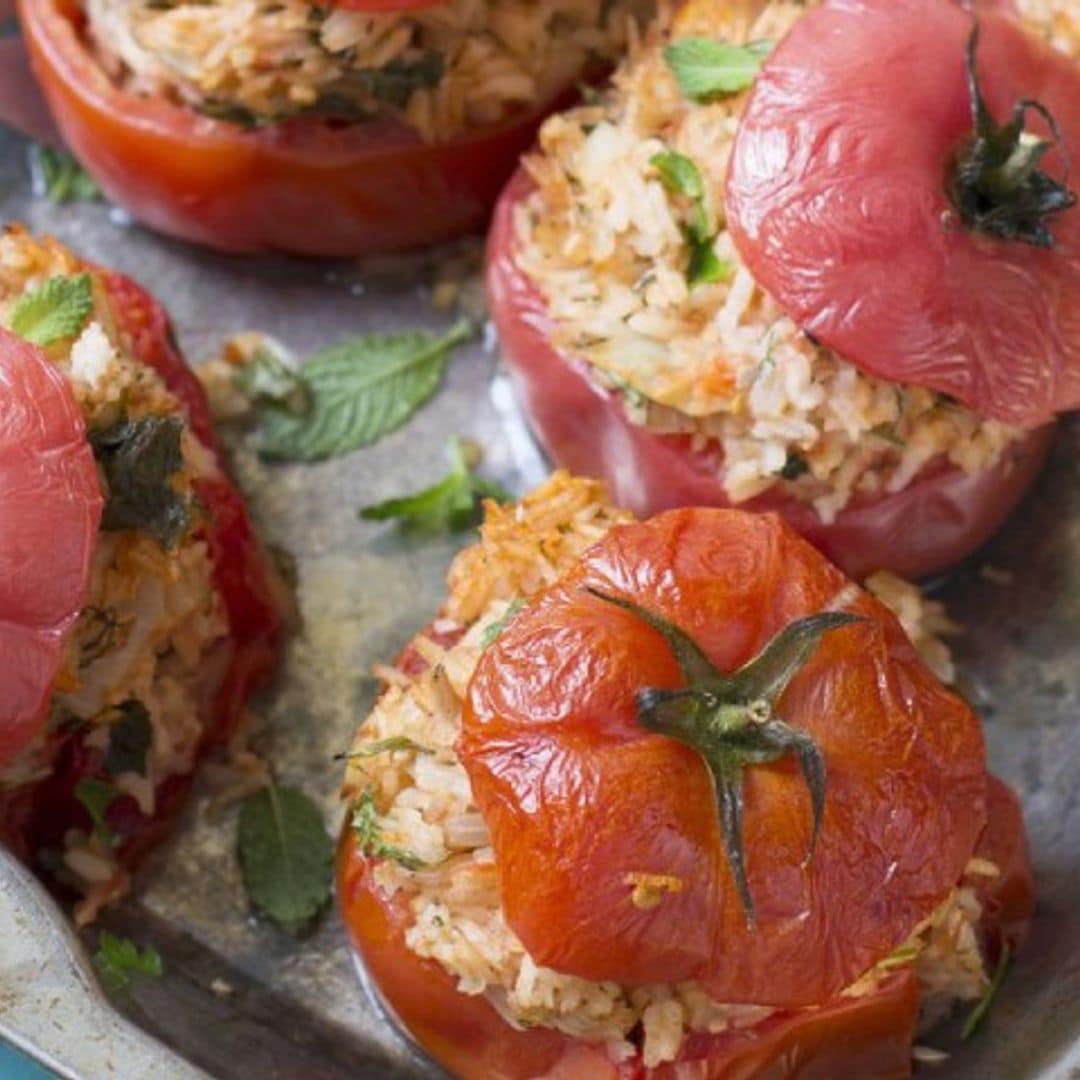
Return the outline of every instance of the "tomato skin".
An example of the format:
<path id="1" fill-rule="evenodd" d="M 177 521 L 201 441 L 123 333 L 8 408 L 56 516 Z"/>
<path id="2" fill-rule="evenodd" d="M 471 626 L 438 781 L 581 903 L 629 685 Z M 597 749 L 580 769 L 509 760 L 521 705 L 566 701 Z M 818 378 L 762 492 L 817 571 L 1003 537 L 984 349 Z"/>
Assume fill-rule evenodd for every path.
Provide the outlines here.
<path id="1" fill-rule="evenodd" d="M 466 696 L 458 751 L 492 836 L 505 918 L 537 963 L 587 979 L 633 985 L 698 979 L 717 1000 L 797 1008 L 829 999 L 898 945 L 959 880 L 985 823 L 985 751 L 978 718 L 925 669 L 892 614 L 870 595 L 852 590 L 845 577 L 775 516 L 718 510 L 681 510 L 610 530 L 566 577 L 534 598 L 482 655 Z M 811 864 L 801 867 L 810 836 L 809 796 L 792 760 L 745 769 L 744 848 L 758 922 L 749 928 L 723 853 L 711 778 L 696 751 L 639 727 L 634 697 L 644 687 L 676 688 L 684 684 L 670 651 L 645 622 L 583 591 L 587 586 L 624 596 L 682 626 L 722 672 L 735 670 L 792 620 L 826 609 L 841 595 L 854 597 L 844 609 L 866 618 L 829 634 L 780 699 L 778 715 L 813 736 L 828 762 L 829 786 L 821 831 Z M 628 875 L 631 871 L 680 877 L 683 888 L 649 909 L 633 905 Z"/>
<path id="2" fill-rule="evenodd" d="M 500 189 L 553 103 L 443 143 L 429 144 L 401 124 L 335 126 L 326 122 L 301 118 L 249 132 L 159 99 L 144 99 L 115 88 L 80 38 L 80 17 L 70 0 L 19 0 L 20 19 L 36 74 L 67 144 L 108 195 L 141 222 L 170 235 L 223 250 L 236 252 L 281 251 L 310 256 L 345 256 L 409 250 L 442 242 L 484 227 Z"/>
<path id="3" fill-rule="evenodd" d="M 538 289 L 514 262 L 513 208 L 531 191 L 531 180 L 520 170 L 499 200 L 488 244 L 486 276 L 490 312 L 499 336 L 501 351 L 531 426 L 547 453 L 559 466 L 604 480 L 614 501 L 642 517 L 679 506 L 732 506 L 722 483 L 722 452 L 717 445 L 694 451 L 687 436 L 657 434 L 631 421 L 617 394 L 596 384 L 585 362 L 555 348 L 550 338 L 551 322 Z M 1052 443 L 1054 427 L 1047 424 L 1013 447 L 998 466 L 974 476 L 940 461 L 931 464 L 902 491 L 866 500 L 855 499 L 830 523 L 823 522 L 812 507 L 789 496 L 768 492 L 737 506 L 750 511 L 777 511 L 850 576 L 859 578 L 885 568 L 907 577 L 922 578 L 946 570 L 977 549 L 1000 527 L 1037 478 Z"/>
<path id="4" fill-rule="evenodd" d="M 96 466 L 79 409 L 66 380 L 38 348 L 0 328 L 0 507 L 0 678 L 5 689 L 0 697 L 0 768 L 10 762 L 39 732 L 48 712 L 48 702 L 65 637 L 85 601 L 91 557 L 103 508 Z"/>
<path id="5" fill-rule="evenodd" d="M 951 394 L 979 413 L 1024 427 L 1036 427 L 1080 403 L 1080 211 L 1069 209 L 1048 221 L 1055 245 L 1046 248 L 969 231 L 959 221 L 942 182 L 954 155 L 972 133 L 971 106 L 966 80 L 965 49 L 973 25 L 962 5 L 932 0 L 897 4 L 890 0 L 825 3 L 800 20 L 763 65 L 741 119 L 730 163 L 726 200 L 729 230 L 754 277 L 802 327 L 865 371 L 893 381 L 914 383 Z M 1041 167 L 1058 179 L 1080 152 L 1080 64 L 1019 25 L 1006 11 L 982 10 L 977 65 L 986 102 L 999 123 L 1006 120 L 1019 99 L 1035 99 L 1051 111 L 1063 136 L 1065 150 L 1051 149 Z M 1046 123 L 1032 114 L 1029 129 L 1045 138 Z"/>

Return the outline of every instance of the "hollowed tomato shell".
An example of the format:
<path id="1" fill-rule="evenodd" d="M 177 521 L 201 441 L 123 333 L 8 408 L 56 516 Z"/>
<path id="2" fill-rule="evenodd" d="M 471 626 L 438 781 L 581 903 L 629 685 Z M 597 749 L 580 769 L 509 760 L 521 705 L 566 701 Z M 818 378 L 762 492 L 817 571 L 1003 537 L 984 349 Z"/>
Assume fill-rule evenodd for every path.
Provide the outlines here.
<path id="1" fill-rule="evenodd" d="M 551 341 L 551 320 L 538 288 L 515 264 L 514 207 L 531 192 L 531 179 L 519 170 L 498 202 L 488 243 L 486 280 L 491 316 L 498 331 L 501 352 L 530 425 L 548 455 L 560 466 L 604 480 L 614 501 L 643 517 L 678 506 L 732 506 L 722 483 L 723 453 L 717 444 L 694 450 L 687 436 L 655 433 L 631 421 L 617 394 L 601 386 L 590 376 L 588 363 L 557 348 Z M 971 475 L 941 459 L 932 462 L 902 491 L 866 498 L 857 496 L 830 522 L 823 521 L 811 506 L 784 494 L 769 492 L 737 505 L 749 511 L 776 511 L 847 573 L 857 579 L 882 568 L 916 579 L 948 569 L 978 548 L 999 528 L 1034 482 L 1043 464 L 1053 438 L 1053 424 L 1035 430 L 1010 448 L 996 467 Z"/>

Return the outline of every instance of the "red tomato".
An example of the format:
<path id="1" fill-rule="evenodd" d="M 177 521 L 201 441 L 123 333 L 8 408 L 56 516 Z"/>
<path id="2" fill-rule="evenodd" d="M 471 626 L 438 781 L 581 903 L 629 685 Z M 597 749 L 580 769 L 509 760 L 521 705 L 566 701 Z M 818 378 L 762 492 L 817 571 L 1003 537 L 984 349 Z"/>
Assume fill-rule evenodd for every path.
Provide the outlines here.
<path id="1" fill-rule="evenodd" d="M 145 224 L 175 236 L 228 251 L 280 250 L 305 255 L 340 256 L 406 250 L 442 242 L 484 226 L 500 188 L 552 103 L 441 143 L 426 143 L 402 124 L 344 124 L 301 118 L 249 132 L 158 98 L 148 99 L 118 89 L 105 74 L 81 34 L 83 18 L 73 0 L 19 0 L 20 17 L 32 62 L 66 142 L 108 195 Z"/>
<path id="2" fill-rule="evenodd" d="M 1080 209 L 1067 210 L 1048 222 L 1055 244 L 1048 248 L 971 231 L 961 224 L 943 183 L 955 154 L 973 132 L 964 53 L 973 24 L 971 14 L 948 0 L 847 0 L 825 3 L 802 18 L 763 65 L 741 120 L 731 160 L 727 194 L 728 227 L 755 278 L 799 324 L 860 368 L 886 379 L 923 385 L 951 394 L 979 413 L 1030 428 L 1080 404 Z M 1004 122 L 1019 99 L 1036 99 L 1055 117 L 1065 145 L 1046 154 L 1042 168 L 1058 179 L 1080 155 L 1080 66 L 1001 12 L 983 11 L 976 63 L 984 96 L 997 121 Z M 1031 131 L 1046 137 L 1045 121 L 1032 112 Z"/>
<path id="3" fill-rule="evenodd" d="M 983 735 L 975 715 L 922 665 L 892 613 L 865 592 L 843 606 L 866 620 L 830 632 L 784 692 L 776 711 L 792 726 L 813 736 L 828 765 L 828 796 L 813 860 L 802 866 L 811 830 L 809 795 L 792 760 L 745 769 L 744 847 L 757 924 L 749 925 L 725 857 L 711 777 L 697 752 L 640 726 L 634 698 L 643 687 L 675 689 L 685 684 L 672 652 L 644 621 L 583 591 L 589 585 L 629 599 L 683 628 L 721 671 L 734 671 L 793 620 L 827 609 L 851 588 L 845 577 L 777 517 L 718 510 L 681 510 L 610 530 L 568 576 L 533 599 L 483 654 L 468 690 L 458 750 L 492 837 L 505 918 L 536 962 L 582 978 L 632 985 L 699 979 L 717 1000 L 794 1007 L 827 1001 L 906 939 L 959 880 L 987 820 Z M 628 874 L 671 875 L 683 884 L 654 907 L 634 905 Z"/>
<path id="4" fill-rule="evenodd" d="M 86 437 L 82 415 L 63 376 L 36 347 L 0 329 L 0 507 L 0 679 L 4 687 L 0 700 L 0 768 L 10 762 L 37 734 L 46 717 L 52 683 L 58 669 L 63 640 L 85 601 L 90 561 L 103 507 L 95 461 Z"/>
<path id="5" fill-rule="evenodd" d="M 618 395 L 596 384 L 585 362 L 557 349 L 550 340 L 550 321 L 540 292 L 514 262 L 513 208 L 531 190 L 528 176 L 520 171 L 500 199 L 488 245 L 487 284 L 490 310 L 499 335 L 502 352 L 530 422 L 544 448 L 559 466 L 604 480 L 615 502 L 643 516 L 682 505 L 730 506 L 722 481 L 722 451 L 717 443 L 696 451 L 685 436 L 656 434 L 630 421 Z M 884 567 L 909 577 L 922 577 L 945 570 L 975 550 L 996 531 L 1033 483 L 1045 459 L 1054 431 L 1047 425 L 1017 444 L 997 467 L 971 476 L 941 460 L 931 463 L 902 491 L 873 498 L 856 498 L 830 523 L 823 522 L 810 505 L 771 491 L 739 506 L 750 511 L 777 511 L 847 573 L 857 578 Z"/>

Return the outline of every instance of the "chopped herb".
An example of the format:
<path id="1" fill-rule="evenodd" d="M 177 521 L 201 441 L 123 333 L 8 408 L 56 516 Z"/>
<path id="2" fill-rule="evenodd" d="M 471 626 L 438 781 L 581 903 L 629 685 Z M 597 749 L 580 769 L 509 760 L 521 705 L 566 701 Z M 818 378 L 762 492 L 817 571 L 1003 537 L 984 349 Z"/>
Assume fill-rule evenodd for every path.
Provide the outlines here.
<path id="1" fill-rule="evenodd" d="M 683 95 L 699 103 L 704 103 L 745 90 L 753 83 L 764 59 L 774 46 L 772 41 L 764 40 L 735 45 L 706 37 L 692 36 L 676 41 L 664 49 L 664 57 Z"/>
<path id="2" fill-rule="evenodd" d="M 21 297 L 15 306 L 11 316 L 11 329 L 15 334 L 36 345 L 43 346 L 75 336 L 81 332 L 93 310 L 93 299 L 90 275 L 84 273 L 72 276 L 57 276 L 48 279 L 37 289 Z"/>
<path id="3" fill-rule="evenodd" d="M 427 749 L 410 738 L 403 736 L 394 736 L 366 743 L 360 747 L 336 756 L 336 760 L 366 759 L 388 753 L 400 751 L 410 751 L 418 753 L 429 753 Z"/>
<path id="4" fill-rule="evenodd" d="M 523 608 L 525 603 L 524 599 L 518 597 L 511 602 L 502 616 L 488 625 L 482 633 L 480 642 L 481 648 L 485 650 L 491 646 L 509 624 Z"/>
<path id="5" fill-rule="evenodd" d="M 440 337 L 424 332 L 366 335 L 349 339 L 320 352 L 307 363 L 300 374 L 311 394 L 311 408 L 300 417 L 277 405 L 265 403 L 259 409 L 262 430 L 261 453 L 270 459 L 312 461 L 346 453 L 370 444 L 403 425 L 434 394 L 441 381 L 450 350 L 472 337 L 473 325 L 463 320 Z"/>
<path id="6" fill-rule="evenodd" d="M 133 976 L 160 978 L 164 971 L 163 959 L 153 946 L 147 946 L 141 950 L 130 940 L 103 930 L 98 937 L 98 947 L 94 957 L 94 964 L 107 988 L 114 993 L 125 993 L 130 989 Z"/>
<path id="7" fill-rule="evenodd" d="M 429 50 L 416 60 L 410 60 L 399 57 L 379 68 L 357 71 L 356 76 L 362 87 L 378 99 L 403 108 L 417 89 L 437 87 L 444 74 L 444 58 L 438 51 Z"/>
<path id="8" fill-rule="evenodd" d="M 196 111 L 210 119 L 231 124 L 246 130 L 256 130 L 264 121 L 248 108 L 232 103 L 209 99 L 196 106 Z"/>
<path id="9" fill-rule="evenodd" d="M 321 812 L 307 795 L 296 789 L 271 784 L 249 796 L 241 807 L 238 832 L 238 849 L 243 880 L 250 902 L 262 913 L 280 926 L 295 932 L 307 927 L 325 906 L 330 897 L 333 844 L 327 832 Z"/>
<path id="10" fill-rule="evenodd" d="M 150 415 L 134 420 L 121 420 L 107 428 L 90 432 L 89 440 L 105 477 L 108 491 L 101 527 L 110 531 L 133 529 L 150 533 L 165 548 L 172 548 L 186 531 L 190 522 L 189 505 L 172 486 L 171 479 L 182 467 L 181 438 L 183 423 L 178 417 Z"/>
<path id="11" fill-rule="evenodd" d="M 498 484 L 478 477 L 473 471 L 467 444 L 455 437 L 448 446 L 451 468 L 449 473 L 437 483 L 411 495 L 389 499 L 363 508 L 360 513 L 363 519 L 374 521 L 397 520 L 405 529 L 429 534 L 461 530 L 476 525 L 481 515 L 481 503 L 486 497 L 501 503 L 511 500 L 511 495 Z"/>
<path id="12" fill-rule="evenodd" d="M 259 347 L 238 370 L 233 379 L 234 386 L 252 401 L 278 405 L 291 415 L 298 416 L 306 415 L 311 407 L 311 393 L 303 377 L 289 366 L 269 348 Z"/>
<path id="13" fill-rule="evenodd" d="M 415 854 L 397 846 L 388 844 L 383 840 L 373 789 L 369 786 L 355 802 L 351 823 L 361 851 L 372 858 L 390 860 L 407 870 L 416 871 L 425 867 L 426 863 Z"/>
<path id="14" fill-rule="evenodd" d="M 795 480 L 807 473 L 810 467 L 806 459 L 800 454 L 794 451 L 789 451 L 784 465 L 780 470 L 778 475 L 784 479 L 789 480 Z"/>
<path id="15" fill-rule="evenodd" d="M 109 739 L 105 762 L 107 770 L 114 776 L 124 772 L 145 773 L 146 758 L 152 744 L 152 728 L 149 714 L 145 706 L 135 698 L 129 698 L 113 710 L 119 716 L 109 724 Z"/>
<path id="16" fill-rule="evenodd" d="M 122 840 L 109 826 L 106 820 L 106 814 L 109 807 L 120 794 L 112 785 L 94 778 L 84 778 L 75 785 L 74 795 L 87 811 L 93 827 L 93 835 L 109 848 L 116 848 Z"/>
<path id="17" fill-rule="evenodd" d="M 966 1041 L 974 1035 L 986 1017 L 1005 978 L 1011 957 L 1008 945 L 1003 942 L 994 974 L 983 996 L 970 1012 L 964 1024 L 961 1034 L 961 1038 Z"/>
<path id="18" fill-rule="evenodd" d="M 689 284 L 711 284 L 730 280 L 733 269 L 729 262 L 718 257 L 715 253 L 712 239 L 702 240 L 692 234 L 687 234 L 686 238 L 690 248 L 690 255 L 686 273 Z"/>
<path id="19" fill-rule="evenodd" d="M 80 618 L 83 625 L 80 636 L 81 642 L 79 664 L 80 668 L 85 668 L 108 653 L 117 645 L 128 622 L 121 620 L 114 607 L 100 607 L 91 605 L 83 609 Z"/>
<path id="20" fill-rule="evenodd" d="M 34 176 L 35 195 L 42 193 L 54 203 L 60 205 L 75 201 L 92 201 L 101 199 L 102 194 L 97 184 L 69 152 L 43 144 L 35 144 L 30 151 Z"/>

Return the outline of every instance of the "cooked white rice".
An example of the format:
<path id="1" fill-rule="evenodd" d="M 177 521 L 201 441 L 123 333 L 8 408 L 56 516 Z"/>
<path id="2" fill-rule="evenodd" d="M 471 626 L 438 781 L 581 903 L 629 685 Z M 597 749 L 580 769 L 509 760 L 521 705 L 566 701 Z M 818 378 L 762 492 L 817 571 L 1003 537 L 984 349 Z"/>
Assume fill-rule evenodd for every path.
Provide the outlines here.
<path id="1" fill-rule="evenodd" d="M 489 506 L 480 542 L 462 552 L 451 567 L 445 616 L 435 627 L 439 633 L 465 632 L 450 649 L 421 636 L 414 644 L 429 666 L 417 677 L 387 669 L 388 686 L 356 737 L 344 787 L 346 801 L 373 792 L 383 841 L 419 857 L 426 866 L 412 872 L 389 858 L 376 865 L 375 880 L 389 894 L 403 893 L 414 918 L 405 940 L 417 955 L 433 959 L 455 978 L 461 993 L 485 996 L 512 1025 L 545 1025 L 587 1040 L 606 1043 L 616 1058 L 633 1053 L 630 1034 L 641 1023 L 644 1064 L 653 1066 L 675 1058 L 685 1033 L 753 1026 L 772 1011 L 758 1006 L 715 1002 L 696 983 L 628 989 L 613 983 L 595 983 L 537 966 L 502 917 L 493 851 L 484 821 L 472 800 L 468 778 L 455 753 L 462 702 L 490 627 L 506 617 L 513 600 L 527 597 L 555 581 L 614 524 L 630 518 L 605 502 L 599 484 L 558 473 L 518 506 Z M 884 972 L 899 963 L 915 963 L 930 1017 L 938 1016 L 956 1000 L 978 998 L 987 982 L 975 932 L 981 912 L 973 890 L 963 883 L 915 933 L 902 950 L 850 988 L 849 994 L 865 994 Z M 914 641 L 938 662 L 949 653 L 932 632 L 942 616 L 938 609 L 917 610 L 918 591 L 896 578 L 879 580 L 879 596 L 900 598 L 904 620 L 919 631 Z M 373 742 L 403 736 L 423 748 L 363 753 Z M 971 868 L 985 874 L 989 863 Z"/>
<path id="2" fill-rule="evenodd" d="M 542 127 L 539 152 L 525 159 L 537 189 L 516 210 L 517 264 L 536 282 L 554 322 L 554 342 L 589 363 L 595 379 L 621 393 L 632 420 L 659 432 L 690 433 L 699 445 L 718 441 L 723 450 L 724 488 L 735 503 L 778 487 L 811 504 L 827 523 L 856 495 L 900 491 L 932 460 L 941 457 L 971 474 L 993 467 L 1020 434 L 1013 428 L 983 418 L 934 391 L 874 379 L 810 340 L 754 282 L 725 227 L 723 197 L 728 159 L 746 94 L 699 105 L 683 97 L 662 54 L 666 43 L 698 34 L 736 43 L 780 37 L 802 16 L 808 5 L 776 1 L 752 22 L 743 14 L 749 6 L 720 0 L 694 0 L 673 16 L 664 15 L 616 74 L 612 88 L 601 101 L 551 118 Z M 715 236 L 714 253 L 728 266 L 724 281 L 690 286 L 687 281 L 686 199 L 668 194 L 651 159 L 672 149 L 692 159 L 702 175 Z M 1070 0 L 1024 0 L 1023 11 L 1030 24 L 1072 55 L 1080 53 L 1080 17 Z"/>
<path id="3" fill-rule="evenodd" d="M 57 727 L 75 721 L 85 726 L 84 743 L 105 750 L 121 704 L 135 698 L 147 709 L 153 738 L 143 773 L 125 772 L 108 778 L 118 793 L 132 795 L 145 815 L 155 813 L 155 788 L 171 776 L 191 772 L 203 729 L 205 694 L 221 664 L 215 651 L 227 631 L 220 595 L 214 587 L 208 545 L 194 534 L 197 514 L 192 514 L 192 526 L 176 545 L 166 550 L 153 535 L 136 530 L 100 531 L 93 554 L 87 604 L 65 644 L 64 657 L 54 685 L 50 723 L 35 744 L 0 773 L 0 787 L 10 789 L 38 781 L 51 770 Z M 136 359 L 119 328 L 100 282 L 94 283 L 94 312 L 78 338 L 47 346 L 46 353 L 68 379 L 89 430 L 151 415 L 182 415 L 179 403 L 155 373 Z M 89 268 L 53 240 L 37 241 L 20 229 L 10 228 L 0 235 L 0 325 L 7 325 L 17 300 L 50 278 L 83 273 Z M 75 912 L 80 922 L 93 918 L 99 906 L 125 891 L 128 877 L 101 836 L 70 830 L 61 857 L 73 883 L 87 895 Z M 217 472 L 216 460 L 186 426 L 180 439 L 184 466 L 171 480 L 178 493 L 189 493 L 195 479 Z"/>
<path id="4" fill-rule="evenodd" d="M 218 117 L 252 125 L 310 112 L 353 122 L 387 114 L 403 120 L 429 140 L 445 139 L 466 129 L 496 123 L 520 109 L 546 104 L 575 83 L 591 65 L 616 58 L 625 46 L 632 12 L 646 12 L 649 0 L 450 0 L 427 10 L 374 14 L 330 8 L 299 0 L 214 0 L 163 5 L 152 0 L 83 0 L 91 37 L 108 70 L 133 91 L 168 97 Z"/>

